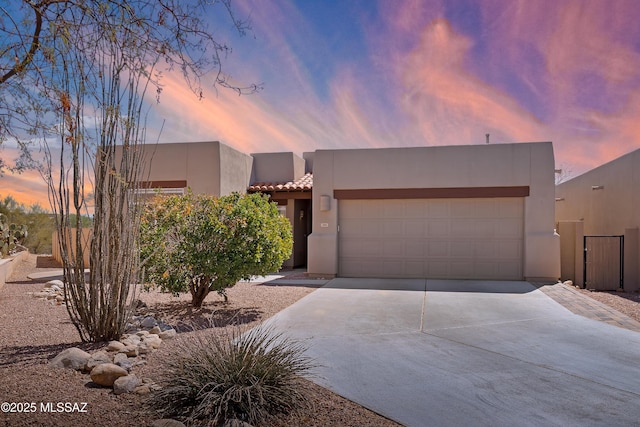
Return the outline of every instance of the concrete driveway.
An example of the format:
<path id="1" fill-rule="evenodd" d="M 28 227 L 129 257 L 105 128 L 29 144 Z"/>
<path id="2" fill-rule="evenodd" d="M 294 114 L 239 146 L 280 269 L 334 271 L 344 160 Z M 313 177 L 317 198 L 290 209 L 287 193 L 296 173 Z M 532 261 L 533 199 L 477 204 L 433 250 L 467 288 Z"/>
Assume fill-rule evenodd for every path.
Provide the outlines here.
<path id="1" fill-rule="evenodd" d="M 397 279 L 340 279 L 333 280 L 270 319 L 269 323 L 289 336 L 306 341 L 308 352 L 321 366 L 314 381 L 345 397 L 406 426 L 592 426 L 640 426 L 640 333 L 627 330 L 575 315 L 526 282 L 506 282 Z"/>

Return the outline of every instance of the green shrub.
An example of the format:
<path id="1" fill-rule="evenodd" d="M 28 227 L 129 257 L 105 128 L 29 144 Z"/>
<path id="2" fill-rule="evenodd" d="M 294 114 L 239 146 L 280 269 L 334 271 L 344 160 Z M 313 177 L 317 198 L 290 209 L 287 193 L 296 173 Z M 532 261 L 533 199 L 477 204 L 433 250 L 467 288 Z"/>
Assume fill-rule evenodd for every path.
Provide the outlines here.
<path id="1" fill-rule="evenodd" d="M 233 286 L 240 280 L 277 271 L 291 254 L 293 242 L 290 221 L 279 214 L 276 204 L 261 194 L 241 195 L 236 193 L 220 197 L 189 194 L 157 198 L 145 206 L 141 219 L 140 234 L 141 257 L 146 271 L 146 280 L 164 290 L 176 293 L 190 291 L 194 307 L 200 307 L 209 292 L 215 291 L 225 296 L 225 289 Z"/>
<path id="2" fill-rule="evenodd" d="M 314 366 L 311 360 L 304 355 L 305 347 L 267 328 L 257 327 L 244 334 L 240 334 L 238 327 L 227 333 L 199 332 L 181 340 L 167 358 L 166 369 L 159 381 L 162 389 L 152 394 L 148 403 L 155 411 L 166 417 L 177 417 L 188 421 L 205 420 L 218 426 L 230 419 L 238 419 L 254 425 L 261 425 L 273 417 L 307 407 L 311 404 L 301 375 L 309 372 Z"/>

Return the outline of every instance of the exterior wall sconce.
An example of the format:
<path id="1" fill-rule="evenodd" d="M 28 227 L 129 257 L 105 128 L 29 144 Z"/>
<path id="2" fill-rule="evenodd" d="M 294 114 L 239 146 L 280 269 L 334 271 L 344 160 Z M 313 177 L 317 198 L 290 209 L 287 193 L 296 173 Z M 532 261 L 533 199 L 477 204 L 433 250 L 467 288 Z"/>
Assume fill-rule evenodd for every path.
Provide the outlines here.
<path id="1" fill-rule="evenodd" d="M 602 185 L 595 185 L 590 188 L 593 190 L 600 190 L 604 189 L 604 186 Z"/>
<path id="2" fill-rule="evenodd" d="M 555 198 L 556 203 L 557 202 L 566 200 L 562 197 L 558 198 Z"/>
<path id="3" fill-rule="evenodd" d="M 331 200 L 329 196 L 327 195 L 321 195 L 320 198 L 320 211 L 329 211 L 331 208 Z"/>

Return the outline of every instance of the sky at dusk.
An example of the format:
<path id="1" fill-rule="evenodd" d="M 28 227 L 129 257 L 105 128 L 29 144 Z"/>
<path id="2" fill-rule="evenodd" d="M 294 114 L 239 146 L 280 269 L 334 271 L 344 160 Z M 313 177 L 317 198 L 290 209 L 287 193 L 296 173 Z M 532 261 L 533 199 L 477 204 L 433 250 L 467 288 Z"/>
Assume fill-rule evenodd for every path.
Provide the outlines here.
<path id="1" fill-rule="evenodd" d="M 640 147 L 640 13 L 640 2 L 617 0 L 525 0 L 332 1 L 234 0 L 237 17 L 249 19 L 253 30 L 241 38 L 234 34 L 227 18 L 211 16 L 213 32 L 234 47 L 223 68 L 238 84 L 263 83 L 263 91 L 246 96 L 204 84 L 204 99 L 199 101 L 185 85 L 179 75 L 165 74 L 160 104 L 151 103 L 148 121 L 148 142 L 188 142 L 218 140 L 244 152 L 292 151 L 298 153 L 320 149 L 484 144 L 488 132 L 492 143 L 553 141 L 557 166 L 575 176 Z M 10 194 L 27 204 L 38 200 L 47 207 L 46 186 L 36 173 L 0 177 L 0 195 Z M 11 159 L 10 147 L 0 155 Z"/>

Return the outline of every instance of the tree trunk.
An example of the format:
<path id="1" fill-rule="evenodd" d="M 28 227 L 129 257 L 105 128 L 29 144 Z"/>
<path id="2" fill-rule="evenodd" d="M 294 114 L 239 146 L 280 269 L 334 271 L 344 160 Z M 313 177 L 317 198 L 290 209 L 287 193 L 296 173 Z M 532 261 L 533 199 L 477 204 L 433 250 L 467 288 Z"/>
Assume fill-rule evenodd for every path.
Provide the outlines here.
<path id="1" fill-rule="evenodd" d="M 192 282 L 190 291 L 192 296 L 192 304 L 194 308 L 201 308 L 204 301 L 210 292 L 209 288 L 210 280 L 203 278 L 197 278 Z"/>

